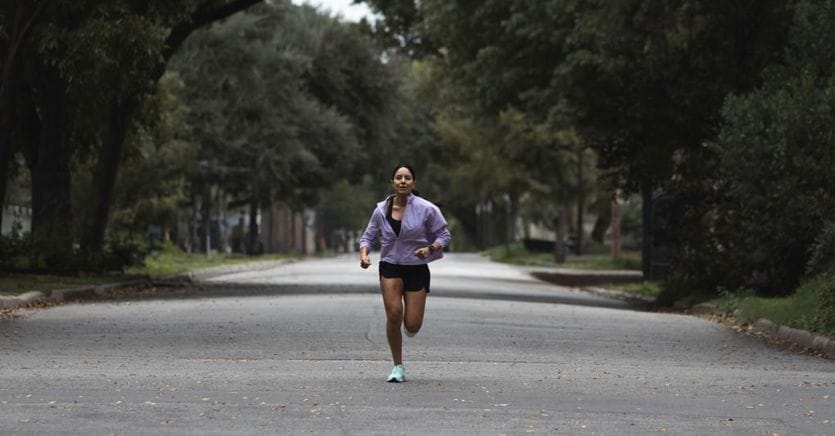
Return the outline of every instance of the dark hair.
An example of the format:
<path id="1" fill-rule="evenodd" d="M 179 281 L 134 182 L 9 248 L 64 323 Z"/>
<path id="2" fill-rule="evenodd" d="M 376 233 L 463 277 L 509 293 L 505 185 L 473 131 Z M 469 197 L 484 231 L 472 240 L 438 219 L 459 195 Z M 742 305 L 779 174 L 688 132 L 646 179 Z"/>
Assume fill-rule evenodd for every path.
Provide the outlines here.
<path id="1" fill-rule="evenodd" d="M 413 180 L 416 180 L 415 172 L 413 168 L 409 165 L 405 164 L 397 164 L 392 171 L 391 180 L 393 180 L 397 172 L 400 168 L 405 168 L 410 171 Z M 416 190 L 412 190 L 412 195 L 414 195 L 420 197 L 420 193 Z"/>
<path id="2" fill-rule="evenodd" d="M 413 168 L 409 165 L 404 164 L 400 164 L 396 166 L 393 168 L 391 178 L 393 180 L 396 174 L 397 170 L 401 168 L 405 168 L 409 170 L 412 176 L 412 180 L 416 180 L 415 172 Z"/>

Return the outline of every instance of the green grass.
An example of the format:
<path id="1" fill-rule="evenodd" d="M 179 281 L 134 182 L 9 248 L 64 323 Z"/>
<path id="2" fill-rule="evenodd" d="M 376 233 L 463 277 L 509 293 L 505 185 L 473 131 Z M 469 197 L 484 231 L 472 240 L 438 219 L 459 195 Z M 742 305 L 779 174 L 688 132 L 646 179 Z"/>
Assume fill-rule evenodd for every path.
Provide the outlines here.
<path id="1" fill-rule="evenodd" d="M 213 254 L 209 257 L 205 254 L 185 253 L 176 246 L 169 244 L 160 251 L 146 257 L 144 266 L 128 268 L 123 274 L 68 276 L 16 274 L 0 277 L 0 293 L 6 294 L 17 295 L 30 291 L 44 291 L 113 283 L 142 277 L 159 278 L 187 272 L 193 270 L 260 261 L 271 260 L 292 259 L 298 256 L 270 254 L 257 256 L 250 256 L 238 254 Z"/>
<path id="2" fill-rule="evenodd" d="M 657 281 L 643 281 L 636 283 L 624 283 L 606 284 L 601 286 L 602 288 L 616 290 L 636 295 L 656 297 L 662 292 L 661 283 Z"/>
<path id="3" fill-rule="evenodd" d="M 614 258 L 610 255 L 606 254 L 586 255 L 576 256 L 572 255 L 568 256 L 565 263 L 559 266 L 568 268 L 594 270 L 641 270 L 641 254 L 638 252 L 627 252 L 622 254 L 619 258 Z"/>
<path id="4" fill-rule="evenodd" d="M 721 309 L 728 312 L 735 312 L 735 317 L 745 322 L 753 322 L 760 318 L 766 318 L 777 324 L 806 330 L 832 338 L 835 337 L 835 274 L 824 274 L 812 278 L 803 283 L 794 293 L 789 296 L 780 298 L 770 298 L 754 296 L 752 292 L 746 292 L 735 294 L 729 294 L 711 301 Z"/>
<path id="5" fill-rule="evenodd" d="M 169 276 L 187 272 L 192 270 L 247 263 L 258 261 L 289 259 L 297 257 L 283 254 L 268 254 L 256 256 L 251 256 L 239 254 L 229 254 L 221 253 L 209 255 L 202 253 L 187 253 L 175 246 L 168 244 L 160 251 L 145 257 L 145 266 L 130 268 L 127 273 L 142 275 L 154 278 Z"/>
<path id="6" fill-rule="evenodd" d="M 553 254 L 530 252 L 520 244 L 516 243 L 508 246 L 498 246 L 485 250 L 484 254 L 494 261 L 528 266 L 560 267 L 587 270 L 641 270 L 641 257 L 640 252 L 625 252 L 618 258 L 614 258 L 607 254 L 568 255 L 565 263 L 559 264 L 554 262 Z"/>

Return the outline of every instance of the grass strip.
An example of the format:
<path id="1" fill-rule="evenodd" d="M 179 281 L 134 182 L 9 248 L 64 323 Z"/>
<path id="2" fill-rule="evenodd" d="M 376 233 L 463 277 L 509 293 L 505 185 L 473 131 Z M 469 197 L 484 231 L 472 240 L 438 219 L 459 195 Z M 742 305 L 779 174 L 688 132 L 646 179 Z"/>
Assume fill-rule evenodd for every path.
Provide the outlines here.
<path id="1" fill-rule="evenodd" d="M 530 252 L 520 243 L 511 244 L 493 247 L 482 252 L 493 261 L 526 266 L 558 267 L 585 270 L 641 270 L 641 252 L 625 252 L 617 259 L 608 254 L 568 255 L 565 262 L 560 264 L 555 263 L 553 253 Z"/>
<path id="2" fill-rule="evenodd" d="M 722 310 L 733 314 L 736 318 L 749 323 L 761 318 L 765 318 L 777 324 L 806 330 L 835 339 L 835 274 L 830 273 L 816 276 L 803 282 L 797 290 L 789 296 L 776 298 L 770 297 L 760 297 L 749 291 L 731 294 L 727 293 L 721 297 L 710 301 Z"/>
<path id="3" fill-rule="evenodd" d="M 145 258 L 144 265 L 127 268 L 122 274 L 87 274 L 76 276 L 67 276 L 32 274 L 14 274 L 0 277 L 0 293 L 8 295 L 18 295 L 31 291 L 45 291 L 106 284 L 120 282 L 141 277 L 160 278 L 188 272 L 194 270 L 272 260 L 292 259 L 299 256 L 280 254 L 269 254 L 254 256 L 224 253 L 207 255 L 203 253 L 186 253 L 178 247 L 168 243 L 160 251 L 152 253 Z"/>
<path id="4" fill-rule="evenodd" d="M 605 284 L 600 286 L 601 288 L 615 290 L 635 295 L 657 297 L 662 291 L 661 282 L 655 281 L 641 281 L 643 282 L 631 283 L 619 283 Z"/>

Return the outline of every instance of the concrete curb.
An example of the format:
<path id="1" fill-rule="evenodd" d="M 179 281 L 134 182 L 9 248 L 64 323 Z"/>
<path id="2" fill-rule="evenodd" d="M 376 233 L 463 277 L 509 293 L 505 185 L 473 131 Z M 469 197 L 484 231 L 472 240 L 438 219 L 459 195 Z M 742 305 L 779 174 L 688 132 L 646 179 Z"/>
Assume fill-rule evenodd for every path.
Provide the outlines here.
<path id="1" fill-rule="evenodd" d="M 90 299 L 104 296 L 109 292 L 120 289 L 134 287 L 178 287 L 214 277 L 227 274 L 243 271 L 266 269 L 292 262 L 292 259 L 281 259 L 235 264 L 195 270 L 158 279 L 138 279 L 99 285 L 94 285 L 71 288 L 42 291 L 31 291 L 15 296 L 0 296 L 0 310 L 11 310 L 37 303 L 55 303 L 67 301 Z"/>
<path id="2" fill-rule="evenodd" d="M 38 301 L 45 298 L 45 293 L 38 291 L 30 291 L 14 297 L 6 297 L 0 296 L 0 309 L 12 309 L 20 306 L 24 306 Z"/>
<path id="3" fill-rule="evenodd" d="M 637 283 L 642 281 L 642 277 L 640 272 L 626 270 L 622 271 L 596 270 L 544 269 L 529 269 L 527 273 L 540 280 L 561 286 L 582 288 L 583 287 L 591 287 L 609 284 Z"/>
<path id="4" fill-rule="evenodd" d="M 655 303 L 656 299 L 652 296 L 638 295 L 626 292 L 591 286 L 580 287 L 582 290 L 593 294 L 616 299 L 640 305 L 650 305 Z"/>
<path id="5" fill-rule="evenodd" d="M 169 281 L 176 281 L 177 279 L 170 280 L 168 279 L 158 281 L 147 279 L 139 279 L 107 284 L 77 287 L 44 291 L 30 291 L 17 296 L 0 296 L 0 309 L 6 309 L 11 310 L 37 303 L 58 303 L 68 301 L 89 299 L 104 296 L 109 292 L 120 289 L 135 287 L 166 286 L 170 286 Z"/>
<path id="6" fill-rule="evenodd" d="M 750 325 L 752 329 L 771 338 L 790 342 L 819 352 L 829 359 L 835 359 L 835 340 L 822 335 L 818 335 L 805 330 L 799 329 L 777 324 L 765 318 L 760 318 Z M 708 315 L 733 316 L 708 303 L 701 303 L 690 307 L 690 313 L 698 315 Z"/>

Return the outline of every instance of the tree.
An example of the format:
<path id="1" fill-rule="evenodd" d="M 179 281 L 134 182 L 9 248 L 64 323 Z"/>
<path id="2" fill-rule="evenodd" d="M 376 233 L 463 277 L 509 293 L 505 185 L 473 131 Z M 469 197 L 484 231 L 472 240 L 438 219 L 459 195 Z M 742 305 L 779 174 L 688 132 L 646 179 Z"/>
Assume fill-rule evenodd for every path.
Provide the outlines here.
<path id="1" fill-rule="evenodd" d="M 250 13 L 233 16 L 228 22 L 196 35 L 172 66 L 181 71 L 189 90 L 188 102 L 192 109 L 191 120 L 199 142 L 203 144 L 202 159 L 216 161 L 223 186 L 240 200 L 250 204 L 250 238 L 257 236 L 254 215 L 259 208 L 279 199 L 296 208 L 312 203 L 318 190 L 343 177 L 355 179 L 360 170 L 387 141 L 389 118 L 386 114 L 391 100 L 393 79 L 368 44 L 355 30 L 330 18 L 319 16 L 311 8 L 265 5 Z M 219 64 L 231 67 L 218 69 Z"/>
<path id="2" fill-rule="evenodd" d="M 372 25 L 364 19 L 361 23 L 366 32 L 374 36 L 382 45 L 393 53 L 401 53 L 412 59 L 419 59 L 436 53 L 438 49 L 437 45 L 427 34 L 424 30 L 424 15 L 419 2 L 412 0 L 364 0 L 372 10 L 383 18 Z"/>
<path id="3" fill-rule="evenodd" d="M 713 279 L 729 289 L 748 287 L 770 295 L 784 295 L 794 289 L 802 277 L 815 240 L 835 213 L 835 73 L 835 38 L 828 30 L 835 22 L 835 1 L 800 2 L 795 11 L 790 41 L 785 52 L 785 61 L 766 69 L 764 86 L 750 93 L 729 98 L 722 110 L 724 125 L 712 149 L 717 152 L 719 173 L 716 182 L 723 188 L 725 201 L 715 206 L 715 214 L 725 225 L 712 241 L 723 248 L 714 262 L 731 265 L 720 270 L 726 274 Z"/>
<path id="4" fill-rule="evenodd" d="M 22 79 L 22 48 L 30 36 L 33 27 L 40 18 L 45 2 L 36 2 L 32 1 L 6 5 L 0 9 L 0 53 L 2 57 L 0 81 L 0 212 L 5 203 L 6 187 L 9 176 L 9 165 L 13 154 L 23 141 L 32 142 L 27 136 L 28 127 L 26 120 L 31 119 L 31 103 L 21 96 L 20 90 Z M 0 224 L 2 224 L 2 214 L 0 213 Z"/>
<path id="5" fill-rule="evenodd" d="M 34 135 L 11 135 L 10 111 L 2 109 L 4 127 L 0 140 L 0 154 L 5 182 L 10 137 L 26 157 L 32 175 L 33 237 L 40 247 L 39 255 L 66 261 L 72 250 L 70 199 L 71 159 L 100 155 L 94 173 L 90 210 L 81 244 L 87 250 L 99 250 L 103 239 L 111 197 L 124 142 L 133 114 L 161 76 L 167 59 L 194 29 L 259 2 L 255 0 L 182 0 L 174 2 L 148 1 L 140 2 L 87 0 L 76 2 L 24 2 L 20 5 L 4 3 L 0 12 L 12 30 L 2 44 L 4 67 L 2 108 L 14 101 L 19 123 Z"/>
<path id="6" fill-rule="evenodd" d="M 114 185 L 126 135 L 132 117 L 144 98 L 150 91 L 147 84 L 154 84 L 163 76 L 167 62 L 192 32 L 210 23 L 220 20 L 260 2 L 260 0 L 208 0 L 197 2 L 190 0 L 185 2 L 184 9 L 170 3 L 146 4 L 139 10 L 141 18 L 153 22 L 166 31 L 164 41 L 158 52 L 152 57 L 153 61 L 145 65 L 145 71 L 137 77 L 145 81 L 146 86 L 129 89 L 122 94 L 111 97 L 107 106 L 108 126 L 103 138 L 92 183 L 94 195 L 92 196 L 81 246 L 91 251 L 100 249 L 103 240 L 112 198 L 112 189 Z"/>

